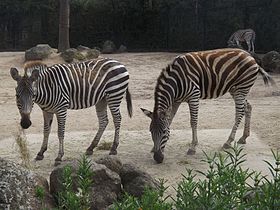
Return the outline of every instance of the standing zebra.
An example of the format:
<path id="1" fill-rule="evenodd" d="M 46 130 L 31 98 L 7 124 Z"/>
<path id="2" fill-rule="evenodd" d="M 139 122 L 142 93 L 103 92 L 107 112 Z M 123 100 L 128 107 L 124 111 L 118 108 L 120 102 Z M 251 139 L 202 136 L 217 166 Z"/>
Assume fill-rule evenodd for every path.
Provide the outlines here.
<path id="1" fill-rule="evenodd" d="M 121 122 L 120 104 L 125 93 L 126 93 L 127 108 L 130 118 L 132 115 L 132 106 L 131 97 L 128 89 L 129 75 L 125 67 L 117 61 L 105 58 L 79 63 L 69 64 L 58 64 L 48 67 L 40 62 L 35 62 L 27 63 L 24 68 L 24 75 L 20 76 L 16 68 L 11 68 L 10 73 L 13 79 L 17 81 L 16 94 L 17 105 L 21 116 L 21 125 L 23 129 L 27 129 L 31 124 L 30 115 L 34 102 L 38 104 L 43 111 L 44 123 L 44 136 L 41 148 L 35 160 L 42 160 L 44 157 L 44 153 L 47 149 L 53 116 L 55 114 L 57 118 L 58 126 L 59 151 L 56 160 L 56 164 L 60 163 L 64 154 L 63 142 L 64 138 L 67 109 L 82 109 L 96 105 L 96 111 L 99 123 L 99 128 L 95 137 L 91 144 L 87 149 L 86 154 L 91 155 L 94 149 L 97 145 L 108 123 L 107 110 L 107 104 L 112 114 L 115 130 L 114 142 L 110 150 L 110 154 L 117 154 L 117 149 L 119 142 L 119 133 Z"/>
<path id="2" fill-rule="evenodd" d="M 242 48 L 241 42 L 246 42 L 248 48 L 248 52 L 254 52 L 254 48 L 255 36 L 256 36 L 254 31 L 251 29 L 245 29 L 243 30 L 239 30 L 233 33 L 230 37 L 227 43 L 228 43 L 228 47 L 235 47 L 237 46 Z"/>
<path id="3" fill-rule="evenodd" d="M 164 158 L 163 151 L 169 138 L 169 128 L 173 118 L 182 102 L 188 102 L 190 113 L 190 122 L 192 129 L 192 142 L 187 154 L 195 154 L 197 143 L 198 145 L 197 132 L 197 126 L 199 103 L 199 99 L 207 99 L 216 98 L 223 95 L 228 92 L 231 94 L 235 102 L 235 108 L 236 112 L 235 122 L 230 135 L 223 147 L 228 149 L 234 139 L 239 123 L 245 113 L 245 125 L 243 135 L 237 143 L 245 144 L 250 131 L 251 106 L 246 99 L 247 94 L 257 78 L 259 72 L 263 77 L 265 84 L 269 82 L 273 83 L 272 78 L 261 68 L 258 65 L 252 56 L 244 50 L 238 49 L 219 49 L 215 50 L 188 53 L 184 55 L 176 57 L 174 61 L 163 70 L 158 78 L 154 93 L 155 103 L 153 113 L 143 108 L 142 112 L 152 119 L 150 126 L 150 130 L 154 144 L 153 150 L 154 154 L 154 160 L 160 164 Z"/>

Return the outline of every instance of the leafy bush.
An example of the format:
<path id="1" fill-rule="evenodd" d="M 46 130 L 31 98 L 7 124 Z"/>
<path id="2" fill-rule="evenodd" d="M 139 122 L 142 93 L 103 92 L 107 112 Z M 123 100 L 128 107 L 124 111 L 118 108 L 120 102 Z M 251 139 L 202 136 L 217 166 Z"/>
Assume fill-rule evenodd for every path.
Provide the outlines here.
<path id="1" fill-rule="evenodd" d="M 147 190 L 141 198 L 136 198 L 126 194 L 122 200 L 114 205 L 112 209 L 117 210 L 152 210 L 163 209 L 192 210 L 196 209 L 203 210 L 226 210 L 230 209 L 243 210 L 261 210 L 265 209 L 269 210 L 280 209 L 280 156 L 279 152 L 272 152 L 275 160 L 275 165 L 265 161 L 268 165 L 273 178 L 271 180 L 257 172 L 242 168 L 241 165 L 245 160 L 246 155 L 242 153 L 243 149 L 235 145 L 234 148 L 224 153 L 215 153 L 212 158 L 205 153 L 206 158 L 204 162 L 208 163 L 209 168 L 206 172 L 200 171 L 195 171 L 203 175 L 205 179 L 196 180 L 196 175 L 193 170 L 188 169 L 186 174 L 176 188 L 177 196 L 173 199 L 174 203 L 167 202 L 163 197 L 165 189 L 161 181 L 161 190 L 157 191 Z M 250 182 L 255 184 L 250 186 Z"/>

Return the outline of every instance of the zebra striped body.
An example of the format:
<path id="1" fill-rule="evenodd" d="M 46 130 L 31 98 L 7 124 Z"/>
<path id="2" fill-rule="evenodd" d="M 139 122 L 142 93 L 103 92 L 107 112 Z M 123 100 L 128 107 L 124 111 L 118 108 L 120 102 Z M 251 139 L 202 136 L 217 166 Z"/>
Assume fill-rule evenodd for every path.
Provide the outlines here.
<path id="1" fill-rule="evenodd" d="M 250 54 L 243 50 L 237 49 L 220 49 L 214 50 L 188 53 L 184 55 L 176 57 L 174 61 L 164 69 L 159 76 L 155 90 L 155 103 L 153 112 L 143 109 L 142 110 L 146 115 L 152 119 L 150 129 L 154 143 L 154 159 L 158 162 L 163 162 L 163 150 L 169 137 L 169 128 L 173 118 L 182 102 L 186 102 L 189 104 L 193 137 L 191 147 L 187 154 L 195 154 L 195 147 L 198 143 L 197 136 L 197 124 L 199 101 L 201 99 L 207 99 L 216 98 L 223 95 L 228 92 L 232 95 L 236 106 L 236 114 L 235 123 L 227 142 L 224 145 L 225 148 L 229 147 L 231 143 L 234 139 L 237 128 L 244 114 L 245 114 L 245 123 L 244 134 L 238 143 L 245 143 L 249 133 L 251 110 L 251 106 L 246 99 L 247 94 L 257 78 L 258 73 L 262 74 L 265 82 L 272 80 L 266 72 L 258 66 L 254 59 Z"/>
<path id="2" fill-rule="evenodd" d="M 121 120 L 120 108 L 120 104 L 125 93 L 126 93 L 127 105 L 130 117 L 132 114 L 132 107 L 130 95 L 128 91 L 129 74 L 124 66 L 115 60 L 104 58 L 102 59 L 92 60 L 80 63 L 68 64 L 58 64 L 48 67 L 42 63 L 34 62 L 30 63 L 25 66 L 25 75 L 21 77 L 17 75 L 17 71 L 11 69 L 11 74 L 14 79 L 18 81 L 17 94 L 17 98 L 21 98 L 20 90 L 28 89 L 26 85 L 22 85 L 23 81 L 33 79 L 28 83 L 30 91 L 34 94 L 33 100 L 40 106 L 43 111 L 44 119 L 44 140 L 40 151 L 37 156 L 38 160 L 43 159 L 43 154 L 47 149 L 48 139 L 54 114 L 56 114 L 58 122 L 58 137 L 60 142 L 59 153 L 55 161 L 59 162 L 64 154 L 63 147 L 63 143 L 65 128 L 67 109 L 81 109 L 90 107 L 96 105 L 96 110 L 99 122 L 99 128 L 95 138 L 90 146 L 87 150 L 87 154 L 92 154 L 93 150 L 97 145 L 108 123 L 107 110 L 107 104 L 112 114 L 115 127 L 115 134 L 114 143 L 109 154 L 116 154 L 119 141 L 119 132 Z M 21 105 L 29 103 L 18 100 L 17 104 L 21 114 L 26 113 L 30 114 L 31 110 L 25 111 L 20 109 Z M 23 126 L 23 128 L 28 128 L 30 126 Z M 36 76 L 36 71 L 39 74 Z"/>
<path id="3" fill-rule="evenodd" d="M 248 52 L 250 52 L 254 53 L 254 48 L 255 36 L 256 36 L 254 31 L 251 29 L 246 29 L 242 30 L 239 30 L 233 33 L 230 37 L 228 41 L 228 47 L 242 47 L 241 43 L 246 43 L 248 48 Z"/>

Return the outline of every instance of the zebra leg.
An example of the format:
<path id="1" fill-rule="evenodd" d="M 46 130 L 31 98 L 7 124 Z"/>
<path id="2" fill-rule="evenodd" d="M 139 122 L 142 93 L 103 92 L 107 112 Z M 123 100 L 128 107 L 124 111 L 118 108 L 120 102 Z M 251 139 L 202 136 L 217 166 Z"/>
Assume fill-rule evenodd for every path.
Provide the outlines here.
<path id="1" fill-rule="evenodd" d="M 108 105 L 110 109 L 113 119 L 115 130 L 114 141 L 109 154 L 112 155 L 116 155 L 117 153 L 117 148 L 119 144 L 119 134 L 121 122 L 120 104 L 121 101 L 118 102 L 120 103 L 114 103 L 113 99 L 112 101 L 108 101 Z"/>
<path id="2" fill-rule="evenodd" d="M 243 135 L 239 140 L 237 143 L 242 144 L 246 144 L 246 139 L 250 134 L 250 127 L 251 115 L 252 107 L 246 100 L 245 104 L 245 108 L 244 106 L 245 112 L 245 123 L 244 128 Z"/>
<path id="3" fill-rule="evenodd" d="M 251 47 L 251 42 L 249 40 L 247 41 L 246 42 L 248 48 L 248 52 L 251 52 L 252 48 Z"/>
<path id="4" fill-rule="evenodd" d="M 96 106 L 96 111 L 99 123 L 99 127 L 95 137 L 94 138 L 94 139 L 90 145 L 87 149 L 86 151 L 86 155 L 92 155 L 93 153 L 93 149 L 97 146 L 104 131 L 108 124 L 107 108 L 107 104 L 105 99 L 103 99 L 97 103 Z"/>
<path id="5" fill-rule="evenodd" d="M 244 112 L 245 100 L 246 102 L 245 98 L 246 94 L 239 94 L 231 93 L 235 101 L 235 123 L 233 127 L 230 135 L 226 143 L 224 143 L 223 147 L 224 149 L 228 149 L 231 148 L 231 142 L 234 141 L 236 132 L 239 125 L 244 115 Z"/>
<path id="6" fill-rule="evenodd" d="M 189 149 L 187 153 L 187 155 L 194 155 L 196 152 L 196 147 L 198 143 L 197 134 L 197 126 L 198 116 L 199 102 L 199 98 L 192 98 L 194 99 L 190 99 L 188 103 L 189 104 L 190 114 L 190 122 L 192 130 L 192 141 Z"/>
<path id="7" fill-rule="evenodd" d="M 64 155 L 64 142 L 65 126 L 67 111 L 66 107 L 64 110 L 63 108 L 60 112 L 56 113 L 58 125 L 58 132 L 59 146 L 59 150 L 57 158 L 55 160 L 55 165 L 59 165 L 61 163 L 63 155 Z"/>
<path id="8" fill-rule="evenodd" d="M 36 157 L 35 160 L 42 160 L 44 157 L 44 153 L 47 149 L 48 145 L 48 141 L 49 135 L 51 131 L 51 127 L 53 119 L 53 113 L 49 113 L 45 111 L 43 111 L 44 125 L 44 133 L 43 142 L 41 148 Z"/>

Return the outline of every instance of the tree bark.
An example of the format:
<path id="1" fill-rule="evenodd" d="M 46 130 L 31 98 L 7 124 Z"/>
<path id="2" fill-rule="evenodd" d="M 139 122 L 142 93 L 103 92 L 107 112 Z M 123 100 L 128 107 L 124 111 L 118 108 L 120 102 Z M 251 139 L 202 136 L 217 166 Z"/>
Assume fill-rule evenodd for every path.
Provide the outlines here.
<path id="1" fill-rule="evenodd" d="M 62 52 L 70 48 L 69 35 L 69 25 L 70 7 L 69 0 L 60 0 L 60 4 L 59 19 L 59 39 L 58 48 L 58 52 Z"/>

